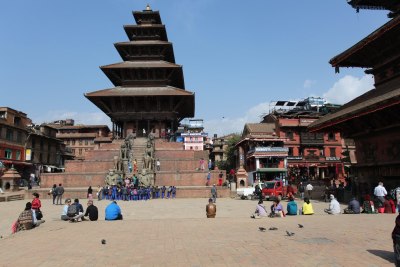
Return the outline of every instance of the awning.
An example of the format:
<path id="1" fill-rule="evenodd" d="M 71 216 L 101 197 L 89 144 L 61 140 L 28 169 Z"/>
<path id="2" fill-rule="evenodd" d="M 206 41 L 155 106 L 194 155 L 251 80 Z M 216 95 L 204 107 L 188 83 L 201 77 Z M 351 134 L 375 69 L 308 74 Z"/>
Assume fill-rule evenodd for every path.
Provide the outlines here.
<path id="1" fill-rule="evenodd" d="M 265 172 L 287 172 L 287 169 L 285 168 L 258 168 L 257 171 L 258 172 L 264 173 Z"/>

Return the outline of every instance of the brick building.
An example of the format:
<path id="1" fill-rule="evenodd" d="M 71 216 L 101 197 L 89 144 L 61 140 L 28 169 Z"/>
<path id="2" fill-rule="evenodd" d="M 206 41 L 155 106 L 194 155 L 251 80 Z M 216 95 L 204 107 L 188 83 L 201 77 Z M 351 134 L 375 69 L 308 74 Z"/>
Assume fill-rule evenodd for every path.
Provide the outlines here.
<path id="1" fill-rule="evenodd" d="M 0 175 L 7 169 L 13 166 L 21 173 L 29 173 L 29 170 L 33 164 L 25 162 L 25 147 L 28 134 L 26 127 L 32 123 L 25 113 L 13 109 L 8 107 L 0 107 Z"/>
<path id="2" fill-rule="evenodd" d="M 301 178 L 299 177 L 314 179 L 334 178 L 339 179 L 344 177 L 344 173 L 343 164 L 341 160 L 342 156 L 343 141 L 338 131 L 330 131 L 318 133 L 309 133 L 308 126 L 315 121 L 338 108 L 338 106 L 326 104 L 324 100 L 320 98 L 308 98 L 300 102 L 280 101 L 276 102 L 273 110 L 263 118 L 263 123 L 271 123 L 275 126 L 275 134 L 284 140 L 284 145 L 288 150 L 287 164 L 288 172 L 288 176 L 292 177 Z"/>
<path id="3" fill-rule="evenodd" d="M 288 155 L 288 149 L 284 145 L 284 139 L 280 138 L 275 132 L 275 123 L 247 123 L 244 127 L 242 138 L 236 145 L 238 153 L 239 166 L 242 166 L 248 173 L 248 184 L 253 184 L 255 180 L 271 180 L 278 177 L 282 179 L 286 177 L 286 159 Z"/>
<path id="4" fill-rule="evenodd" d="M 50 126 L 54 128 L 58 131 L 56 135 L 57 138 L 63 141 L 65 145 L 69 147 L 73 156 L 78 160 L 83 160 L 85 157 L 85 152 L 94 149 L 100 143 L 108 143 L 112 141 L 110 134 L 110 128 L 106 125 L 74 125 L 74 120 L 69 119 L 67 120 L 61 120 L 48 124 Z"/>

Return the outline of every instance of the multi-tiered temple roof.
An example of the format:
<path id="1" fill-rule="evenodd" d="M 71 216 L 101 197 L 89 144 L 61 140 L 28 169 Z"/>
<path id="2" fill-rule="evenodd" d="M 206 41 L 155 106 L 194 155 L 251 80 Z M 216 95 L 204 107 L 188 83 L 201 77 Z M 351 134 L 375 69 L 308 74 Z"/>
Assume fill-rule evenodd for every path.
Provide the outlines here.
<path id="1" fill-rule="evenodd" d="M 161 20 L 159 12 L 151 10 L 148 5 L 146 10 L 133 12 L 137 25 L 125 25 L 124 29 L 130 41 L 126 42 L 115 43 L 115 47 L 124 61 L 117 63 L 99 67 L 116 87 L 84 94 L 86 97 L 110 117 L 119 135 L 124 136 L 131 132 L 138 132 L 144 129 L 148 132 L 159 134 L 167 128 L 176 128 L 181 119 L 194 116 L 194 93 L 185 90 L 182 65 L 176 65 L 172 43 L 168 42 L 166 30 Z"/>

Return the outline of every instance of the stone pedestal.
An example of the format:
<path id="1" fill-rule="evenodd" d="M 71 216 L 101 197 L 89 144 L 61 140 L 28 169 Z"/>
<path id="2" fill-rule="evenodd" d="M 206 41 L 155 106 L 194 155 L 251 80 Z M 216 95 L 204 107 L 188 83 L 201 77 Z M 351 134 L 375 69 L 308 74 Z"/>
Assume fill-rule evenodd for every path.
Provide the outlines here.
<path id="1" fill-rule="evenodd" d="M 0 178 L 2 182 L 2 190 L 5 191 L 19 191 L 18 180 L 22 178 L 21 177 L 17 171 L 13 168 L 10 169 L 4 173 L 5 174 L 1 177 Z"/>
<path id="2" fill-rule="evenodd" d="M 230 185 L 230 189 L 232 192 L 236 192 L 236 183 L 235 182 L 231 182 Z"/>
<path id="3" fill-rule="evenodd" d="M 237 180 L 237 188 L 247 187 L 248 186 L 247 181 L 247 173 L 243 167 L 240 167 L 237 172 L 236 176 Z"/>

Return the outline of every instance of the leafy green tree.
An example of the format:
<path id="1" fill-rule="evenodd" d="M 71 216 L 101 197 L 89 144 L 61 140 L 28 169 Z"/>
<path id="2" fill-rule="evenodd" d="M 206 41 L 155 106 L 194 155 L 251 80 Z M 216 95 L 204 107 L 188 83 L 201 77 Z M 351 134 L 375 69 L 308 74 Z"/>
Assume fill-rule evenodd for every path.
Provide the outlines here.
<path id="1" fill-rule="evenodd" d="M 217 165 L 219 169 L 227 170 L 228 171 L 233 168 L 234 170 L 236 167 L 236 152 L 235 154 L 236 149 L 235 145 L 241 140 L 241 135 L 237 133 L 231 135 L 229 139 L 226 140 L 227 144 L 227 146 L 224 152 L 225 152 L 227 156 L 227 160 L 218 162 Z"/>

